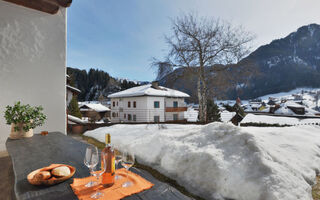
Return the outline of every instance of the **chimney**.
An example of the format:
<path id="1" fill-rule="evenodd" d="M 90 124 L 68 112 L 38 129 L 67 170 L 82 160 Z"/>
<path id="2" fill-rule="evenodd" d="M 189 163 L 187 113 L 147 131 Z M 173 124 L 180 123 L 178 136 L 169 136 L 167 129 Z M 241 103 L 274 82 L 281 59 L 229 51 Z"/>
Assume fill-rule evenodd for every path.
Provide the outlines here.
<path id="1" fill-rule="evenodd" d="M 157 89 L 159 89 L 159 82 L 157 81 L 153 81 L 152 84 L 152 88 Z"/>

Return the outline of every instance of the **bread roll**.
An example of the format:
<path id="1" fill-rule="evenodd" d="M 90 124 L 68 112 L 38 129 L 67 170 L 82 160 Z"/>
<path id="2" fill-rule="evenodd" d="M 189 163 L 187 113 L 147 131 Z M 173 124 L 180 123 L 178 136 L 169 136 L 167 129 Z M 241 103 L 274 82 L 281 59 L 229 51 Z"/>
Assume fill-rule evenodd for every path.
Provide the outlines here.
<path id="1" fill-rule="evenodd" d="M 50 178 L 51 177 L 51 173 L 48 171 L 41 171 L 39 172 L 34 175 L 34 179 L 41 181 L 42 180 L 46 180 Z"/>
<path id="2" fill-rule="evenodd" d="M 55 168 L 51 171 L 54 176 L 61 176 L 59 177 L 64 176 L 69 176 L 71 172 L 70 171 L 69 167 L 65 166 L 62 166 Z"/>

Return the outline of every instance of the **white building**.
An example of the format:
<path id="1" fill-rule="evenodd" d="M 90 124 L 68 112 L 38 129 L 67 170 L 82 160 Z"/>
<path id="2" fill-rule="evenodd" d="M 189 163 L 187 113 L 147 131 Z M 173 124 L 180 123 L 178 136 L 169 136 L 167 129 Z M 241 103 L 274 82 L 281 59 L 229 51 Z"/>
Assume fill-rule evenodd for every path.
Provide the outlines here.
<path id="1" fill-rule="evenodd" d="M 70 5 L 71 0 L 61 0 L 57 1 L 49 0 L 45 1 L 35 0 L 18 0 L 20 1 L 8 0 L 4 1 L 0 0 L 0 89 L 1 93 L 0 98 L 0 152 L 5 150 L 5 142 L 10 132 L 10 125 L 6 124 L 3 114 L 7 105 L 14 105 L 15 102 L 19 101 L 23 104 L 29 104 L 33 106 L 42 106 L 47 119 L 42 127 L 36 128 L 33 132 L 38 133 L 43 130 L 50 131 L 58 131 L 66 134 L 66 30 L 66 7 Z"/>
<path id="2" fill-rule="evenodd" d="M 69 85 L 66 85 L 66 89 L 67 93 L 66 94 L 67 105 L 68 107 L 73 97 L 78 95 L 78 94 L 82 92 L 78 89 Z"/>
<path id="3" fill-rule="evenodd" d="M 66 75 L 67 82 L 66 89 L 66 95 L 67 105 L 68 107 L 70 103 L 73 97 L 73 96 L 77 96 L 77 95 L 82 92 L 78 89 L 74 87 L 70 86 L 70 76 L 68 75 Z"/>
<path id="4" fill-rule="evenodd" d="M 115 123 L 120 122 L 159 122 L 180 121 L 185 120 L 184 113 L 187 109 L 186 102 L 185 104 L 184 99 L 190 96 L 185 93 L 175 90 L 167 88 L 158 85 L 156 81 L 151 84 L 145 85 L 132 88 L 116 93 L 110 95 L 107 97 L 111 98 L 111 122 Z"/>
<path id="5" fill-rule="evenodd" d="M 90 119 L 94 121 L 107 119 L 110 120 L 110 112 L 111 110 L 107 107 L 99 103 L 86 103 L 80 102 L 79 105 L 80 111 L 83 117 L 92 118 Z"/>

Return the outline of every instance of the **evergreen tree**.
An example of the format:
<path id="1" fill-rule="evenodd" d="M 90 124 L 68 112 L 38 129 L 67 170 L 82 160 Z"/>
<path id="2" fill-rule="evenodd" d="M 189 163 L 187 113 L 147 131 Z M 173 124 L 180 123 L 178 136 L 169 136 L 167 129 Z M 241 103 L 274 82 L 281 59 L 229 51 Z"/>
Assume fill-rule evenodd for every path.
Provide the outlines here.
<path id="1" fill-rule="evenodd" d="M 236 103 L 233 107 L 233 112 L 235 112 L 242 117 L 246 116 L 245 115 L 245 113 L 243 109 L 240 104 Z"/>
<path id="2" fill-rule="evenodd" d="M 82 117 L 82 115 L 79 108 L 78 103 L 76 96 L 73 96 L 73 97 L 68 107 L 68 113 L 73 116 L 77 117 L 81 119 Z"/>
<path id="3" fill-rule="evenodd" d="M 215 104 L 213 100 L 209 99 L 207 101 L 207 122 L 221 121 L 219 108 L 218 108 L 217 104 Z"/>

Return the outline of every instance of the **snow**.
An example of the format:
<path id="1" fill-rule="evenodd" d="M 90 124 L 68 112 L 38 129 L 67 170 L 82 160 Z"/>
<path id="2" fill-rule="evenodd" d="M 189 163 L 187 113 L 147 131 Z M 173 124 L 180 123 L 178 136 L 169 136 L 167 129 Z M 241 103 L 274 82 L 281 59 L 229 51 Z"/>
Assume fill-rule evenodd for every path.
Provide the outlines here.
<path id="1" fill-rule="evenodd" d="M 81 111 L 86 111 L 86 108 L 84 107 L 87 107 L 91 109 L 96 111 L 97 112 L 104 112 L 109 111 L 111 110 L 107 107 L 99 103 L 90 103 L 86 104 L 82 104 L 80 108 Z"/>
<path id="2" fill-rule="evenodd" d="M 274 113 L 276 114 L 289 115 L 296 115 L 292 110 L 286 107 L 282 107 L 278 108 Z"/>
<path id="3" fill-rule="evenodd" d="M 157 96 L 176 97 L 181 97 L 183 98 L 190 97 L 189 95 L 180 91 L 175 90 L 160 86 L 158 87 L 161 89 L 157 89 L 153 88 L 151 84 L 146 84 L 148 85 L 144 85 L 135 87 L 119 92 L 108 95 L 109 98 L 125 97 L 142 96 L 146 96 L 144 95 L 151 96 Z"/>
<path id="4" fill-rule="evenodd" d="M 70 124 L 74 124 L 74 123 L 78 124 L 85 124 L 88 122 L 77 117 L 70 115 L 68 115 L 68 123 Z M 69 123 L 69 121 L 72 122 L 73 122 L 73 123 Z"/>
<path id="5" fill-rule="evenodd" d="M 231 120 L 236 114 L 236 112 L 230 112 L 225 110 L 220 113 L 221 121 L 223 122 L 227 122 L 231 121 Z"/>
<path id="6" fill-rule="evenodd" d="M 283 117 L 275 116 L 261 115 L 247 114 L 241 122 L 241 124 L 250 123 L 261 123 L 270 124 L 289 125 L 303 125 L 314 124 L 318 123 L 320 126 L 320 117 L 316 118 L 299 119 L 294 117 Z"/>
<path id="7" fill-rule="evenodd" d="M 287 107 L 301 108 L 305 108 L 306 107 L 302 105 L 294 102 L 292 101 L 287 101 L 289 102 L 285 102 L 284 105 Z"/>
<path id="8" fill-rule="evenodd" d="M 67 89 L 71 89 L 69 90 L 74 91 L 78 93 L 80 93 L 82 92 L 78 89 L 69 85 L 66 85 Z"/>
<path id="9" fill-rule="evenodd" d="M 184 112 L 184 118 L 187 119 L 188 122 L 197 122 L 198 120 L 198 110 L 196 110 L 191 106 L 192 107 L 188 107 L 187 111 Z"/>
<path id="10" fill-rule="evenodd" d="M 104 127 L 88 131 L 84 135 L 93 137 L 104 143 L 105 133 L 111 133 L 112 142 L 121 149 L 127 149 L 135 153 L 139 162 L 151 166 L 167 176 L 175 179 L 189 190 L 207 199 L 214 199 L 222 197 L 240 200 L 255 200 L 259 199 L 270 200 L 294 200 L 298 199 L 311 200 L 311 184 L 315 183 L 316 172 L 320 171 L 320 127 L 316 126 L 283 127 L 285 128 L 237 127 L 230 124 L 216 122 L 206 125 L 175 125 L 171 124 L 165 125 L 116 125 L 109 127 Z"/>
<path id="11" fill-rule="evenodd" d="M 292 94 L 296 94 L 300 93 L 300 95 L 302 91 L 315 91 L 320 90 L 319 88 L 296 88 L 296 89 L 286 92 L 282 92 L 278 93 L 270 94 L 259 97 L 259 99 L 266 100 L 268 100 L 270 96 L 271 97 L 280 99 L 283 98 L 288 98 L 292 96 Z"/>

